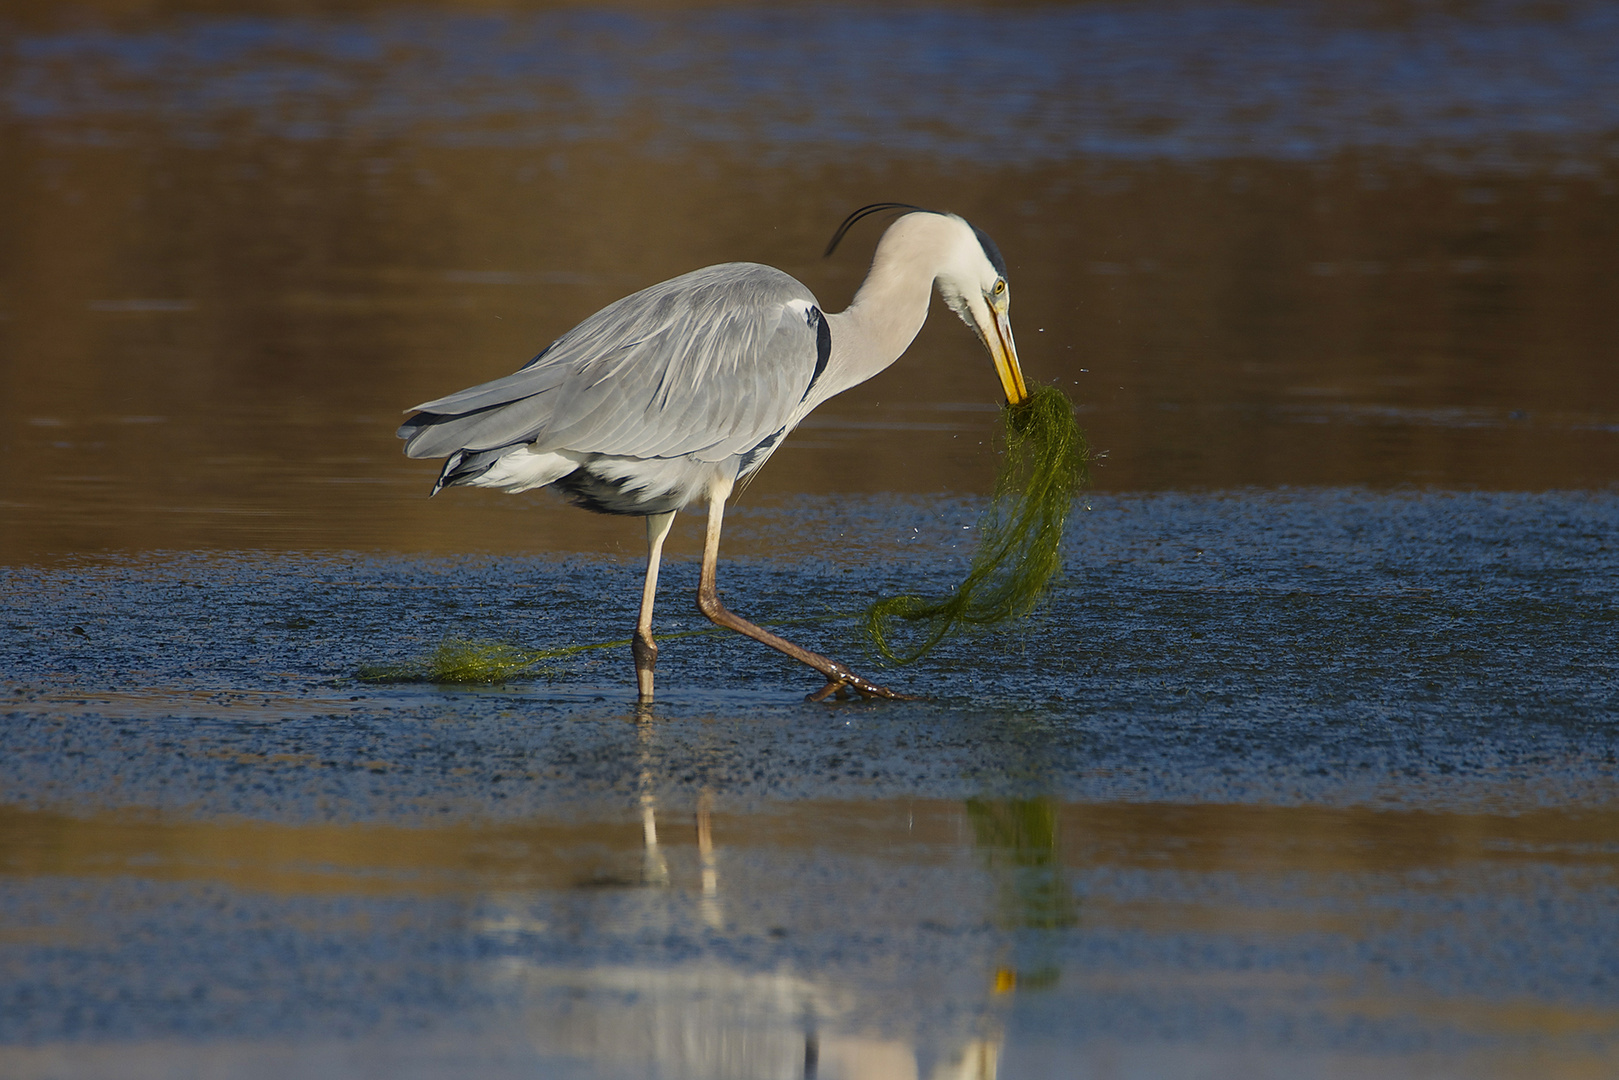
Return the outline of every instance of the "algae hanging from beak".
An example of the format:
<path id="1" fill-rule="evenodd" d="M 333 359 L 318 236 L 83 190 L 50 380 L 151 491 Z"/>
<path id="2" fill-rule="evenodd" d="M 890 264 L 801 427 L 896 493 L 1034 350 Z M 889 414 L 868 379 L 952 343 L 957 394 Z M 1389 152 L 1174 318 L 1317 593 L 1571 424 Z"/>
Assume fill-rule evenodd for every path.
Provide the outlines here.
<path id="1" fill-rule="evenodd" d="M 960 626 L 991 626 L 1031 613 L 1045 594 L 1061 565 L 1061 547 L 1065 525 L 1076 495 L 1088 480 L 1089 449 L 1068 397 L 1053 386 L 1036 386 L 1024 402 L 1003 407 L 1005 454 L 990 503 L 978 523 L 979 543 L 966 578 L 952 595 L 936 601 L 908 594 L 880 600 L 868 607 L 865 624 L 878 653 L 891 662 L 905 665 L 923 657 Z M 892 638 L 896 619 L 916 626 L 910 645 L 896 646 Z"/>

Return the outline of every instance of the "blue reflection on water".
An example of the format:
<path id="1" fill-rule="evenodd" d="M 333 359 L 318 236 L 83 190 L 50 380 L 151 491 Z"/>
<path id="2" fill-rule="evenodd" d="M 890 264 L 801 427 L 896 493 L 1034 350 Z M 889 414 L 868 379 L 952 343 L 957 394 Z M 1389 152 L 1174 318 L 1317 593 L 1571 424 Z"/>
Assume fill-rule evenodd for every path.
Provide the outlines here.
<path id="1" fill-rule="evenodd" d="M 12 38 L 1 100 L 12 119 L 71 138 L 150 118 L 185 140 L 212 140 L 239 128 L 282 138 L 415 137 L 456 144 L 529 144 L 632 135 L 654 150 L 699 143 L 741 144 L 769 154 L 817 157 L 851 150 L 1027 162 L 1086 156 L 1189 159 L 1246 156 L 1307 160 L 1354 148 L 1385 148 L 1511 160 L 1528 152 L 1586 159 L 1611 154 L 1619 137 L 1619 6 L 1587 1 L 1547 10 L 1509 3 L 1484 4 L 1463 17 L 1420 5 L 1402 21 L 1359 22 L 1326 5 L 1091 5 L 1020 10 L 739 10 L 661 14 L 585 11 L 477 16 L 395 11 L 359 19 L 193 17 L 137 32 L 90 29 Z"/>

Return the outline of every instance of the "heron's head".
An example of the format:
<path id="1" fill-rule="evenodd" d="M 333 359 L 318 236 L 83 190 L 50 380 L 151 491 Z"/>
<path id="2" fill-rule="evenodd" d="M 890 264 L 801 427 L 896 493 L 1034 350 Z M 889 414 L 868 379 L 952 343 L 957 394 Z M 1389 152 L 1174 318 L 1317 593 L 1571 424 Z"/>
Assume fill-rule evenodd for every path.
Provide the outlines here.
<path id="1" fill-rule="evenodd" d="M 937 214 L 950 224 L 945 229 L 945 260 L 935 280 L 942 298 L 980 338 L 991 357 L 1009 403 L 1017 404 L 1027 399 L 1028 394 L 1021 372 L 1009 319 L 1010 289 L 1006 265 L 998 248 L 989 236 L 960 217 Z"/>
<path id="2" fill-rule="evenodd" d="M 873 270 L 887 258 L 931 275 L 944 301 L 974 330 L 990 354 L 1009 403 L 1017 405 L 1029 397 L 1021 372 L 1009 320 L 1010 287 L 1004 258 L 989 236 L 957 215 L 930 211 L 908 204 L 888 202 L 868 205 L 850 214 L 836 232 L 825 252 L 830 256 L 852 225 L 870 215 L 894 210 L 908 211 L 891 224 L 880 242 Z"/>

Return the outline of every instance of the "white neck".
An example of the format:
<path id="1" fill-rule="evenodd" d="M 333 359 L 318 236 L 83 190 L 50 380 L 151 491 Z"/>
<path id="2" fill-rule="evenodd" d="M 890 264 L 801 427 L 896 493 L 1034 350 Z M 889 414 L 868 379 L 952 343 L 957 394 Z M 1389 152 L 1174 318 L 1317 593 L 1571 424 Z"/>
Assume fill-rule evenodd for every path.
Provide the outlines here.
<path id="1" fill-rule="evenodd" d="M 927 317 L 934 281 L 949 263 L 958 225 L 942 215 L 919 213 L 900 218 L 887 230 L 878 245 L 869 274 L 845 312 L 827 315 L 832 347 L 827 369 L 812 395 L 815 404 L 870 379 L 894 363 L 916 337 Z"/>

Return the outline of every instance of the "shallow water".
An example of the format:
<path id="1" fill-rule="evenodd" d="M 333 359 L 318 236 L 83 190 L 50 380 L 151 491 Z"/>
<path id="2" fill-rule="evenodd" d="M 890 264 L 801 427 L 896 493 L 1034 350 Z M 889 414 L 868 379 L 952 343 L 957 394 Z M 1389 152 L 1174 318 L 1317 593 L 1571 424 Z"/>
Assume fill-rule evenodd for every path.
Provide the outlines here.
<path id="1" fill-rule="evenodd" d="M 1616 629 L 1619 571 L 1619 236 L 1619 21 L 1602 2 L 902 4 L 856 7 L 114 3 L 0 9 L 0 1067 L 29 1077 L 761 1077 L 1613 1077 L 1619 1053 Z M 702 518 L 677 523 L 663 580 L 658 704 L 638 710 L 625 649 L 580 652 L 544 679 L 475 689 L 361 682 L 362 667 L 418 659 L 449 635 L 545 647 L 625 638 L 639 591 L 640 524 L 462 488 L 427 501 L 434 466 L 402 459 L 392 431 L 404 406 L 512 370 L 577 319 L 635 288 L 712 261 L 754 259 L 789 269 L 837 309 L 859 281 L 875 228 L 817 258 L 844 213 L 880 198 L 959 210 L 994 236 L 1009 260 L 1024 371 L 1071 394 L 1098 457 L 1049 604 L 1012 632 L 958 638 L 911 668 L 876 665 L 856 617 L 877 594 L 946 591 L 961 579 L 995 469 L 996 383 L 977 343 L 941 308 L 899 365 L 811 417 L 728 512 L 721 582 L 728 604 L 925 701 L 806 705 L 810 673 L 741 639 L 709 633 L 690 603 Z"/>
<path id="2" fill-rule="evenodd" d="M 1612 662 L 1619 500 L 1608 494 L 1494 495 L 1344 491 L 1093 497 L 1072 534 L 1065 581 L 1030 627 L 960 642 L 885 678 L 928 701 L 818 706 L 800 700 L 815 680 L 749 643 L 714 635 L 665 641 L 657 706 L 637 709 L 626 650 L 570 660 L 554 679 L 480 689 L 364 685 L 352 677 L 363 663 L 415 655 L 450 633 L 543 646 L 618 636 L 633 618 L 636 568 L 595 559 L 153 554 L 9 571 L 4 589 L 12 647 L 0 748 L 1 1035 L 13 1076 L 214 1074 L 762 1076 L 1071 1075 L 1603 1075 L 1619 1047 L 1619 957 L 1612 932 L 1619 818 Z M 723 580 L 735 606 L 769 620 L 801 612 L 805 597 L 856 608 L 873 589 L 948 579 L 964 557 L 957 524 L 903 501 L 876 498 L 745 518 L 742 530 L 796 531 L 807 550 L 858 534 L 867 544 L 832 558 L 737 559 Z M 798 627 L 798 637 L 849 659 L 863 655 L 853 619 Z M 692 565 L 671 566 L 663 628 L 691 627 Z"/>

